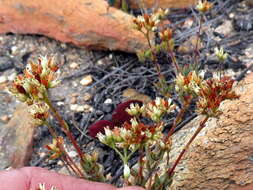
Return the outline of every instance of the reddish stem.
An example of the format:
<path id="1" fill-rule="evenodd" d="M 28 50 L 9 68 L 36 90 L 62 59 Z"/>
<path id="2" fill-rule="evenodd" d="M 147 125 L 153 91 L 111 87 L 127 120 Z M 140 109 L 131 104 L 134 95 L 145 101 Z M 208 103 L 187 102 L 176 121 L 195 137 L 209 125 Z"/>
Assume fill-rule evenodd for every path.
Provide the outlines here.
<path id="1" fill-rule="evenodd" d="M 73 145 L 77 152 L 81 160 L 84 162 L 84 157 L 83 159 L 84 154 L 82 153 L 81 149 L 77 143 L 69 129 L 68 125 L 67 124 L 56 109 L 55 108 L 52 103 L 48 97 L 46 97 L 45 100 L 48 105 L 52 111 L 55 117 L 58 121 L 62 128 L 62 129 L 69 139 Z"/>
<path id="2" fill-rule="evenodd" d="M 183 116 L 189 105 L 191 101 L 191 99 L 187 102 L 185 102 L 183 107 L 177 115 L 177 116 L 174 121 L 173 124 L 173 125 L 169 131 L 165 139 L 165 141 L 166 143 L 168 139 L 171 135 L 172 136 L 173 133 L 175 129 L 178 124 L 182 119 Z"/>
<path id="3" fill-rule="evenodd" d="M 68 165 L 77 176 L 79 175 L 79 176 L 84 178 L 84 176 L 80 170 L 72 159 L 65 150 L 63 146 L 60 145 L 60 148 L 61 150 L 64 154 L 63 163 L 65 163 L 65 161 Z M 45 121 L 45 123 L 47 126 L 51 135 L 52 135 L 52 137 L 56 139 L 57 137 L 57 135 L 55 131 L 47 121 Z M 74 165 L 75 169 L 73 167 Z"/>
<path id="4" fill-rule="evenodd" d="M 186 152 L 193 141 L 199 133 L 205 126 L 205 124 L 207 121 L 209 117 L 210 116 L 206 116 L 200 123 L 200 124 L 198 128 L 195 132 L 191 138 L 185 146 L 179 155 L 173 166 L 168 170 L 169 174 L 169 176 L 172 176 L 175 169 L 178 164 L 182 158 L 185 153 Z"/>

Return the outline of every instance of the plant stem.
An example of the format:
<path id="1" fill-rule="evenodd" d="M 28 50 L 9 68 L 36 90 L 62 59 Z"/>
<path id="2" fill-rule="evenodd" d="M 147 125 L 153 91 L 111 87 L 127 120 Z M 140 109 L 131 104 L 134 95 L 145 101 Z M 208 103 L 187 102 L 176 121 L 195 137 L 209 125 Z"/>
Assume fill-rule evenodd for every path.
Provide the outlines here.
<path id="1" fill-rule="evenodd" d="M 68 125 L 67 124 L 56 109 L 53 105 L 51 101 L 47 95 L 45 95 L 45 101 L 48 105 L 53 113 L 53 114 L 58 121 L 62 128 L 62 129 L 69 139 L 71 143 L 72 143 L 78 154 L 81 160 L 84 162 L 84 158 L 82 157 L 86 156 L 82 153 L 81 149 L 77 143 L 69 129 Z"/>
<path id="2" fill-rule="evenodd" d="M 194 51 L 195 55 L 194 53 L 194 62 L 197 66 L 198 63 L 198 59 L 199 55 L 200 54 L 198 44 L 199 46 L 200 39 L 200 35 L 202 26 L 202 22 L 203 16 L 201 13 L 200 18 L 198 31 L 196 37 L 197 37 L 196 42 L 195 48 Z"/>
<path id="3" fill-rule="evenodd" d="M 67 164 L 72 170 L 76 175 L 84 178 L 84 176 L 78 167 L 73 160 L 68 154 L 65 150 L 63 146 L 61 144 L 59 147 L 64 154 L 63 162 L 67 168 L 66 164 L 67 162 Z M 57 138 L 57 135 L 54 129 L 49 123 L 50 122 L 44 121 L 44 124 L 48 127 L 49 131 L 53 138 Z M 73 167 L 74 165 L 75 169 Z"/>
<path id="4" fill-rule="evenodd" d="M 173 52 L 169 46 L 169 44 L 167 45 L 168 47 L 168 51 L 169 55 L 171 58 L 172 62 L 174 65 L 176 69 L 176 74 L 180 72 L 179 64 L 178 66 L 177 60 Z"/>
<path id="5" fill-rule="evenodd" d="M 205 124 L 209 118 L 209 116 L 206 116 L 200 123 L 199 127 L 197 129 L 191 138 L 185 146 L 179 155 L 174 164 L 168 171 L 169 172 L 169 176 L 172 176 L 175 169 L 178 164 L 182 158 L 185 153 L 188 149 L 191 144 L 196 137 L 205 126 Z"/>
<path id="6" fill-rule="evenodd" d="M 171 135 L 172 136 L 173 133 L 176 127 L 180 121 L 181 121 L 184 114 L 189 106 L 189 105 L 191 101 L 191 98 L 189 101 L 185 102 L 183 107 L 177 115 L 170 130 L 169 131 L 165 139 L 165 141 L 166 143 L 168 139 Z"/>
<path id="7" fill-rule="evenodd" d="M 161 70 L 159 65 L 157 61 L 156 52 L 154 52 L 154 50 L 151 44 L 150 36 L 149 35 L 149 31 L 147 31 L 147 33 L 145 35 L 147 39 L 149 47 L 151 51 L 152 55 L 152 60 L 155 64 L 157 72 L 159 77 L 162 77 Z"/>

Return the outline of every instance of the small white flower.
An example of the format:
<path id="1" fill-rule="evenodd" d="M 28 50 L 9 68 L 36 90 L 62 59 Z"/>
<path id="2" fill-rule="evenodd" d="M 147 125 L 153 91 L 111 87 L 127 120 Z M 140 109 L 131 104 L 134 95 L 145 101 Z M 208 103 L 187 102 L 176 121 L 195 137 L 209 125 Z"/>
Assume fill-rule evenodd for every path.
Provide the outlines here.
<path id="1" fill-rule="evenodd" d="M 137 127 L 138 126 L 138 122 L 137 122 L 136 118 L 133 118 L 130 120 L 132 127 Z"/>
<path id="2" fill-rule="evenodd" d="M 105 136 L 109 137 L 113 135 L 113 132 L 108 128 L 110 127 L 106 127 L 105 130 Z"/>
<path id="3" fill-rule="evenodd" d="M 101 132 L 97 134 L 97 139 L 98 137 L 99 141 L 105 144 L 106 144 L 105 138 L 105 134 L 104 136 Z"/>
<path id="4" fill-rule="evenodd" d="M 224 61 L 227 59 L 228 55 L 225 51 L 224 53 L 224 49 L 222 47 L 219 49 L 216 47 L 214 50 L 214 52 L 218 59 L 223 62 Z"/>

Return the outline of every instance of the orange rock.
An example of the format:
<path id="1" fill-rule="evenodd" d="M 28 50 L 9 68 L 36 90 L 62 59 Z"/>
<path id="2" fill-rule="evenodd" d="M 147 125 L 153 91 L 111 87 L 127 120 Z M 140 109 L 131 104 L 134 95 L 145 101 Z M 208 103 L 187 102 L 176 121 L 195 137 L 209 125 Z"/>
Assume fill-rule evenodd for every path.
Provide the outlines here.
<path id="1" fill-rule="evenodd" d="M 10 166 L 14 168 L 21 167 L 27 165 L 32 153 L 33 136 L 36 126 L 33 121 L 32 117 L 30 115 L 27 111 L 27 106 L 21 103 L 17 108 L 11 120 L 5 125 L 0 128 L 0 169 L 3 169 Z"/>
<path id="2" fill-rule="evenodd" d="M 198 1 L 196 0 L 125 0 L 129 2 L 131 8 L 135 9 L 144 8 L 152 8 L 156 7 L 165 8 L 185 8 L 189 7 L 193 5 Z M 123 1 L 121 0 L 117 0 L 116 2 L 116 6 L 119 7 L 120 7 L 120 1 Z M 141 3 L 138 3 L 139 2 Z"/>
<path id="3" fill-rule="evenodd" d="M 253 189 L 253 174 L 252 170 L 253 166 L 253 87 L 253 73 L 246 78 L 244 82 L 236 87 L 238 94 L 240 94 L 240 98 L 236 100 L 224 102 L 221 109 L 224 113 L 217 119 L 209 119 L 207 125 L 196 138 L 192 145 L 183 158 L 177 168 L 172 189 L 189 190 L 201 190 L 199 189 L 211 190 L 215 189 L 220 190 L 249 190 Z M 186 143 L 196 129 L 201 119 L 200 117 L 190 123 L 173 136 L 174 145 L 171 154 L 171 159 L 175 160 L 182 147 L 182 145 Z"/>
<path id="4" fill-rule="evenodd" d="M 136 52 L 136 51 L 147 47 L 146 41 L 141 33 L 133 29 L 132 24 L 133 17 L 115 8 L 109 6 L 105 0 L 42 0 L 38 1 L 24 0 L 10 0 L 6 1 L 0 1 L 0 33 L 5 33 L 9 32 L 25 34 L 41 34 L 65 42 L 69 42 L 79 46 L 95 49 L 101 49 L 120 50 L 130 52 Z"/>

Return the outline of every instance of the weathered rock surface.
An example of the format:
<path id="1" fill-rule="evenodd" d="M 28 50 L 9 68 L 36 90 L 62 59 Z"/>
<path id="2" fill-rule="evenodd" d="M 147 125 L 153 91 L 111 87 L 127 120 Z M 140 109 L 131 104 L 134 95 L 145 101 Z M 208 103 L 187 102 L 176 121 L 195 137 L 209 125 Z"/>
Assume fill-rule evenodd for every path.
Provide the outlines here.
<path id="1" fill-rule="evenodd" d="M 101 49 L 120 50 L 130 52 L 134 52 L 147 46 L 146 41 L 141 33 L 133 29 L 132 22 L 133 17 L 113 7 L 109 7 L 105 0 L 52 0 L 42 0 L 38 1 L 24 0 L 12 0 L 4 1 L 0 1 L 0 33 L 8 33 L 8 32 L 24 34 L 40 34 L 65 42 L 69 42 L 79 46 L 95 49 Z"/>
<path id="2" fill-rule="evenodd" d="M 144 5 L 146 9 L 147 8 L 159 7 L 162 8 L 184 8 L 189 7 L 195 4 L 196 2 L 196 0 L 157 0 L 159 1 L 151 0 L 128 0 L 130 4 L 130 7 L 134 9 L 138 9 Z M 117 0 L 118 4 L 117 6 L 120 7 L 119 4 L 119 2 L 123 0 L 118 0 Z"/>
<path id="3" fill-rule="evenodd" d="M 241 95 L 239 99 L 231 101 L 226 101 L 222 106 L 223 114 L 217 119 L 209 119 L 207 125 L 195 140 L 190 148 L 177 168 L 174 180 L 173 190 L 225 190 L 249 190 L 253 189 L 253 74 L 251 74 L 240 84 L 236 87 L 237 93 Z M 177 133 L 173 137 L 174 145 L 171 156 L 174 161 L 180 150 L 193 134 L 202 118 L 198 117 Z"/>
<path id="4" fill-rule="evenodd" d="M 10 166 L 14 168 L 25 166 L 27 164 L 32 153 L 32 149 L 33 135 L 36 128 L 30 115 L 27 111 L 27 106 L 23 104 L 19 104 L 11 120 L 5 125 L 0 128 L 0 170 Z"/>

